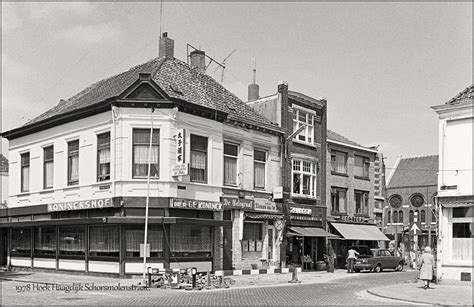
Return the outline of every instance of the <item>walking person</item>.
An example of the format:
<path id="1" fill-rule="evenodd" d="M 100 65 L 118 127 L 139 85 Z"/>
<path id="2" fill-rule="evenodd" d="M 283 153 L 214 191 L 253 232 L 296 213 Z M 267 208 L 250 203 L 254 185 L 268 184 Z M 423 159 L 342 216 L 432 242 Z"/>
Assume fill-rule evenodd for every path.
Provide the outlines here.
<path id="1" fill-rule="evenodd" d="M 434 259 L 432 254 L 431 253 L 431 249 L 429 246 L 425 246 L 424 253 L 420 256 L 419 267 L 420 273 L 418 277 L 424 281 L 424 287 L 425 291 L 428 287 L 429 289 L 429 284 L 433 277 Z"/>
<path id="2" fill-rule="evenodd" d="M 354 271 L 354 264 L 356 259 L 359 254 L 356 250 L 354 250 L 352 245 L 348 251 L 347 264 L 348 262 L 348 273 L 353 273 Z"/>

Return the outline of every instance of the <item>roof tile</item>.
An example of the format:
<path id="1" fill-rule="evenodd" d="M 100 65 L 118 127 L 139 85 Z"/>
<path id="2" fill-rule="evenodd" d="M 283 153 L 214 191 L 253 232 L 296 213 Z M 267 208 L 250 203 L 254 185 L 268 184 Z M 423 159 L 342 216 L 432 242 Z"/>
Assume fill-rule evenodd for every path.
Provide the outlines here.
<path id="1" fill-rule="evenodd" d="M 431 156 L 424 156 L 408 158 L 404 158 L 400 160 L 387 187 L 388 189 L 393 188 L 416 186 L 426 186 L 437 185 L 438 175 L 437 177 L 438 167 L 438 155 L 433 155 Z"/>

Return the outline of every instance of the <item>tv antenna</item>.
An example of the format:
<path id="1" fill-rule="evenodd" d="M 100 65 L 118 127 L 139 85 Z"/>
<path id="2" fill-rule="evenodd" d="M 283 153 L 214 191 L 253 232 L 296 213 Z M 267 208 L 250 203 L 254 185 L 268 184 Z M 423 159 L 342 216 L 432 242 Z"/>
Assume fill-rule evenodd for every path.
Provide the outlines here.
<path id="1" fill-rule="evenodd" d="M 223 83 L 225 70 L 226 66 L 225 65 L 226 60 L 236 52 L 236 49 L 234 49 L 228 56 L 224 58 L 221 64 L 222 64 L 222 70 L 221 79 L 221 83 Z"/>

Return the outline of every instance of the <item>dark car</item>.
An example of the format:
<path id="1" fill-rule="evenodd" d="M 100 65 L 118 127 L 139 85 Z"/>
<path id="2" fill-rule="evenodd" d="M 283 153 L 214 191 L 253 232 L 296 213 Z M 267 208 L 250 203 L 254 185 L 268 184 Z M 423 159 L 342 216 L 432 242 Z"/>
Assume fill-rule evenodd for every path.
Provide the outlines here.
<path id="1" fill-rule="evenodd" d="M 389 250 L 383 249 L 370 249 L 370 256 L 366 250 L 365 250 L 363 254 L 359 252 L 360 254 L 356 260 L 354 267 L 354 271 L 359 272 L 362 270 L 369 270 L 378 273 L 385 269 L 392 269 L 396 271 L 403 271 L 404 261 L 401 257 L 391 254 Z"/>

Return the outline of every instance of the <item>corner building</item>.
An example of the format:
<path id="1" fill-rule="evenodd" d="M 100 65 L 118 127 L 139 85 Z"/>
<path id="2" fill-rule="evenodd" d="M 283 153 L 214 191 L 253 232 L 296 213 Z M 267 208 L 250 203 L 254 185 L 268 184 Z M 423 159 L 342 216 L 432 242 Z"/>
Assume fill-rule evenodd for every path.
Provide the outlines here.
<path id="1" fill-rule="evenodd" d="M 154 268 L 185 268 L 196 267 L 199 271 L 233 269 L 243 253 L 256 258 L 279 259 L 279 249 L 274 240 L 282 235 L 272 226 L 282 218 L 282 209 L 269 199 L 274 186 L 280 185 L 280 128 L 255 112 L 204 72 L 205 55 L 203 51 L 192 52 L 190 65 L 174 58 L 174 41 L 164 33 L 160 40 L 160 56 L 120 74 L 97 82 L 21 127 L 1 133 L 9 140 L 10 174 L 8 208 L 0 210 L 0 229 L 6 248 L 0 250 L 5 259 L 3 264 L 12 267 L 119 274 L 139 274 L 144 271 L 140 248 L 144 241 L 145 214 L 148 195 L 148 243 L 151 247 L 147 265 Z M 252 221 L 247 227 L 244 217 Z"/>

